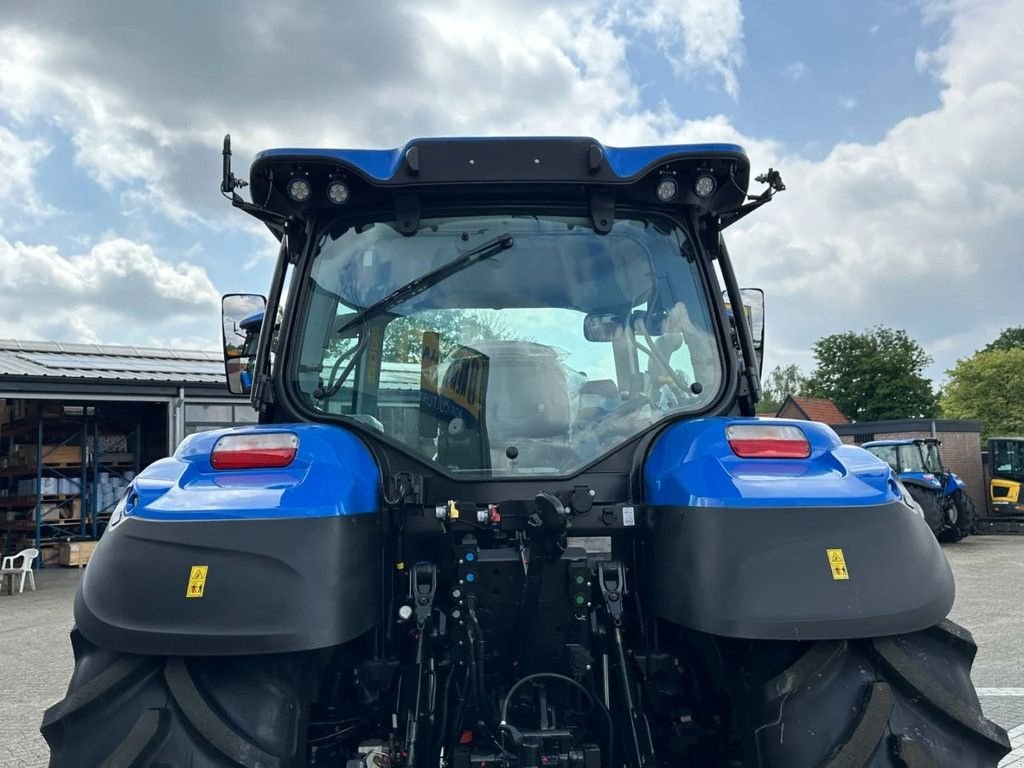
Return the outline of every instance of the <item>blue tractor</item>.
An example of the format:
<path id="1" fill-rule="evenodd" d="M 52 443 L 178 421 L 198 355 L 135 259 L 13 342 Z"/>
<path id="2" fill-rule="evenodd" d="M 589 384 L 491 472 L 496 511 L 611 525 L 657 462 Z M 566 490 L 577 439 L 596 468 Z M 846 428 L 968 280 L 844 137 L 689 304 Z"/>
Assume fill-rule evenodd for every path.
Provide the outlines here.
<path id="1" fill-rule="evenodd" d="M 240 379 L 240 388 L 244 391 L 250 391 L 252 386 L 252 368 L 255 362 L 255 354 L 264 318 L 262 311 L 253 314 L 238 323 L 238 327 L 244 338 L 240 351 L 240 356 L 246 363 L 239 373 Z"/>
<path id="2" fill-rule="evenodd" d="M 939 450 L 940 441 L 936 438 L 915 439 L 882 440 L 865 443 L 863 447 L 890 465 L 916 501 L 921 505 L 925 518 L 933 532 L 940 540 L 954 542 L 974 532 L 976 524 L 976 510 L 961 478 L 943 466 Z"/>
<path id="3" fill-rule="evenodd" d="M 1005 732 L 983 717 L 969 675 L 976 648 L 969 632 L 945 619 L 954 600 L 953 576 L 937 542 L 888 465 L 818 423 L 755 418 L 763 328 L 761 294 L 740 290 L 722 232 L 784 188 L 775 170 L 758 177 L 765 190 L 749 196 L 750 164 L 741 147 L 725 144 L 614 148 L 587 138 L 421 139 L 391 150 L 279 149 L 257 155 L 246 183 L 233 175 L 226 140 L 221 190 L 236 207 L 264 222 L 281 246 L 263 316 L 280 319 L 259 334 L 249 393 L 261 424 L 196 434 L 138 475 L 116 509 L 83 577 L 74 605 L 74 671 L 66 698 L 47 710 L 42 725 L 54 768 L 86 766 L 389 768 L 671 768 L 684 766 L 933 766 L 993 768 L 1009 748 Z M 225 297 L 225 328 L 251 315 L 260 297 Z"/>

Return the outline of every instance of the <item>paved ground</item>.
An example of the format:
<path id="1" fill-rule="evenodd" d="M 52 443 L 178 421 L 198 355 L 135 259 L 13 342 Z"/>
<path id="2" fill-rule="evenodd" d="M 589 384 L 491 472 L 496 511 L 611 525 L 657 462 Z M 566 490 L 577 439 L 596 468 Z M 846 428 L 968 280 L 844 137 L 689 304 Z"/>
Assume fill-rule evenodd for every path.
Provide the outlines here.
<path id="1" fill-rule="evenodd" d="M 0 768 L 44 768 L 49 755 L 37 730 L 44 708 L 63 697 L 72 669 L 72 657 L 67 634 L 71 626 L 71 600 L 81 572 L 76 569 L 49 568 L 38 573 L 38 592 L 14 596 L 0 595 Z M 1016 748 L 1001 765 L 1024 768 L 1024 587 L 1024 537 L 984 536 L 943 547 L 956 575 L 958 592 L 951 618 L 971 629 L 980 647 L 973 674 L 986 714 L 1009 731 Z"/>

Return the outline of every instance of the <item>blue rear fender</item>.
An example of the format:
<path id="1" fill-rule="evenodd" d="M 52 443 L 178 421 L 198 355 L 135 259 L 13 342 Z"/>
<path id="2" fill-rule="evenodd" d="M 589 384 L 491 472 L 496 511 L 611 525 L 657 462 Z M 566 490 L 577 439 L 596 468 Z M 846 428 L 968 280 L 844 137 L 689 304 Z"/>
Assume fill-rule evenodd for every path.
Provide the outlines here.
<path id="1" fill-rule="evenodd" d="M 154 463 L 137 477 L 120 505 L 121 517 L 112 518 L 80 583 L 74 609 L 77 626 L 92 643 L 126 653 L 156 655 L 230 655 L 301 651 L 343 644 L 371 630 L 379 621 L 379 579 L 381 558 L 379 502 L 380 472 L 367 448 L 353 433 L 328 425 L 294 424 L 245 427 L 194 434 L 183 442 L 173 456 Z M 285 468 L 215 470 L 210 458 L 216 442 L 225 436 L 287 431 L 299 437 L 295 459 Z"/>
<path id="2" fill-rule="evenodd" d="M 380 473 L 366 446 L 350 432 L 336 427 L 310 424 L 281 424 L 216 430 L 194 434 L 183 441 L 173 456 L 156 462 L 140 473 L 133 486 L 138 499 L 125 510 L 125 515 L 154 520 L 228 520 L 327 517 L 376 513 L 379 508 Z M 298 436 L 297 455 L 289 466 L 278 469 L 215 470 L 209 458 L 217 441 L 225 435 L 290 432 Z"/>
<path id="3" fill-rule="evenodd" d="M 953 472 L 948 472 L 944 490 L 943 493 L 946 496 L 950 496 L 954 494 L 958 491 L 964 490 L 965 484 L 963 480 Z"/>
<path id="4" fill-rule="evenodd" d="M 648 533 L 645 563 L 651 611 L 670 622 L 709 634 L 758 639 L 805 640 L 869 637 L 916 631 L 940 622 L 952 607 L 954 590 L 951 571 L 930 529 L 918 512 L 905 502 L 890 466 L 864 449 L 843 444 L 829 427 L 814 422 L 716 417 L 673 424 L 658 437 L 644 465 L 644 485 Z M 811 451 L 806 459 L 740 458 L 734 454 L 725 435 L 729 424 L 761 424 L 794 425 L 806 435 Z"/>
<path id="5" fill-rule="evenodd" d="M 789 507 L 875 505 L 900 499 L 900 491 L 893 481 L 890 466 L 862 448 L 842 444 L 835 432 L 825 425 L 814 422 L 774 419 L 709 418 L 680 423 L 669 428 L 658 440 L 645 465 L 645 489 L 647 503 L 708 507 Z M 759 423 L 795 426 L 807 437 L 811 453 L 807 459 L 743 459 L 734 454 L 725 436 L 729 424 Z"/>

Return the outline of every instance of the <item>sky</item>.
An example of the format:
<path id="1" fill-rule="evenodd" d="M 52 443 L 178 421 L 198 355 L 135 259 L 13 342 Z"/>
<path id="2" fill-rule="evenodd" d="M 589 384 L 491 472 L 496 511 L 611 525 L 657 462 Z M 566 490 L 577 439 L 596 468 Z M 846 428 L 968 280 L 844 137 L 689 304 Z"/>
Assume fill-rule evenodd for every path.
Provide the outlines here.
<path id="1" fill-rule="evenodd" d="M 588 135 L 611 145 L 719 141 L 743 144 L 756 171 L 779 168 L 788 187 L 775 201 L 726 232 L 741 284 L 766 290 L 766 366 L 795 362 L 808 372 L 813 366 L 812 343 L 823 335 L 882 324 L 907 330 L 935 360 L 927 371 L 939 384 L 954 361 L 987 344 L 1003 327 L 1024 324 L 1022 239 L 1024 215 L 1024 51 L 1014 30 L 1024 29 L 1024 0 L 867 0 L 855 3 L 742 3 L 738 0 L 502 0 L 431 3 L 238 0 L 141 3 L 136 0 L 3 0 L 0 17 L 0 337 L 206 348 L 219 347 L 219 296 L 228 292 L 266 292 L 276 251 L 274 238 L 254 220 L 231 208 L 219 194 L 220 142 L 230 131 L 239 173 L 262 148 L 277 146 L 392 147 L 424 135 Z"/>

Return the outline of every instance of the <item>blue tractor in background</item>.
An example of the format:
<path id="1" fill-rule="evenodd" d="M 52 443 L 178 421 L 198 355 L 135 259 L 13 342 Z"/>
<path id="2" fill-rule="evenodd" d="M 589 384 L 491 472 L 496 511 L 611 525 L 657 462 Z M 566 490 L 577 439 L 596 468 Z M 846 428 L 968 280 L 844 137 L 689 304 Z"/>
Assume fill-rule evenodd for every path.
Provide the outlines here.
<path id="1" fill-rule="evenodd" d="M 940 540 L 955 542 L 974 532 L 976 524 L 976 509 L 962 479 L 943 466 L 939 450 L 941 441 L 936 438 L 873 441 L 863 444 L 864 448 L 888 463 L 897 473 L 902 482 L 921 507 L 930 528 Z"/>
<path id="2" fill-rule="evenodd" d="M 97 766 L 180 768 L 717 768 L 794 766 L 993 768 L 1009 750 L 1006 732 L 984 718 L 969 674 L 977 646 L 968 631 L 946 620 L 955 596 L 951 570 L 935 538 L 889 466 L 819 423 L 757 418 L 764 295 L 740 289 L 722 232 L 784 189 L 776 170 L 757 177 L 765 190 L 749 195 L 750 164 L 742 148 L 727 144 L 613 148 L 588 138 L 420 139 L 394 150 L 278 149 L 257 154 L 246 182 L 234 177 L 226 138 L 221 190 L 234 206 L 264 222 L 281 246 L 268 297 L 227 295 L 222 309 L 230 372 L 234 391 L 249 393 L 260 424 L 195 434 L 137 476 L 118 505 L 82 579 L 74 607 L 74 670 L 66 697 L 46 711 L 42 725 L 54 768 Z M 238 352 L 235 331 L 264 310 L 252 367 Z"/>

